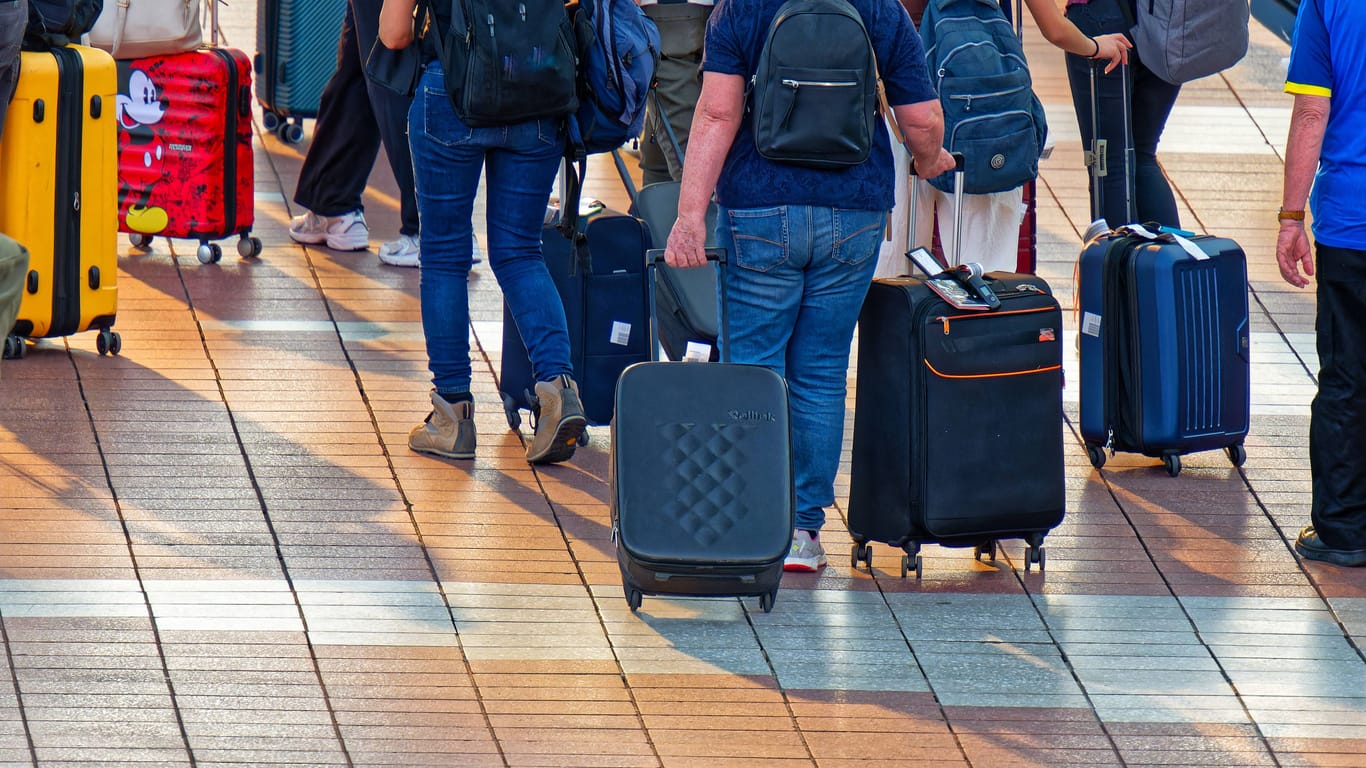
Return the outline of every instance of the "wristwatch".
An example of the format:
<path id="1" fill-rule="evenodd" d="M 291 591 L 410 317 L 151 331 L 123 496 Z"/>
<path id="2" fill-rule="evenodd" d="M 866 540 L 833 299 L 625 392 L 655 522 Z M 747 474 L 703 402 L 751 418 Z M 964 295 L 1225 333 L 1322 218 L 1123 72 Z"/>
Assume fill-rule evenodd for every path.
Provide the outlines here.
<path id="1" fill-rule="evenodd" d="M 1305 210 L 1289 210 L 1282 207 L 1279 210 L 1277 217 L 1278 221 L 1282 222 L 1289 221 L 1304 221 L 1305 217 Z"/>

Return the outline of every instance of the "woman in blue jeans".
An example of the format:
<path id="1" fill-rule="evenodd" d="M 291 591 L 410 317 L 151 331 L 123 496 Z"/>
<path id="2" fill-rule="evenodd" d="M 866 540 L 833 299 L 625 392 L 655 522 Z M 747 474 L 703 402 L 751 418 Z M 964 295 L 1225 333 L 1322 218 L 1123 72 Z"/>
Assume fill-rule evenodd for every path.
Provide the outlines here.
<path id="1" fill-rule="evenodd" d="M 1093 63 L 1084 57 L 1069 52 L 1066 57 L 1068 76 L 1084 147 L 1089 151 L 1094 135 L 1107 140 L 1106 160 L 1109 171 L 1102 184 L 1102 210 L 1094 212 L 1114 227 L 1135 221 L 1145 222 L 1154 221 L 1173 227 L 1179 227 L 1179 217 L 1173 192 L 1157 160 L 1157 146 L 1181 87 L 1162 80 L 1146 67 L 1134 49 L 1128 70 L 1131 81 L 1131 104 L 1127 110 L 1134 147 L 1133 171 L 1126 174 L 1123 140 L 1126 130 L 1123 100 L 1123 69 L 1097 75 L 1099 126 L 1092 127 L 1090 74 Z M 1107 33 L 1128 33 L 1136 13 L 1135 0 L 1067 0 L 1066 17 L 1084 33 L 1093 37 Z"/>
<path id="2" fill-rule="evenodd" d="M 769 24 L 783 0 L 729 0 L 716 6 L 708 26 L 704 50 L 702 91 L 696 108 L 680 196 L 679 215 L 666 246 L 666 262 L 679 268 L 704 265 L 705 211 L 714 190 L 718 204 L 717 239 L 730 256 L 726 287 L 729 334 L 721 341 L 733 362 L 760 364 L 782 374 L 788 382 L 796 500 L 796 526 L 785 570 L 817 571 L 827 563 L 819 533 L 825 522 L 825 508 L 834 503 L 834 481 L 841 458 L 849 353 L 858 315 L 874 271 L 888 211 L 893 205 L 893 163 L 885 126 L 878 120 L 872 153 L 865 162 L 838 170 L 821 170 L 770 161 L 758 154 L 745 104 L 745 86 L 754 74 Z M 919 169 L 927 175 L 938 175 L 954 165 L 942 146 L 942 113 L 928 74 L 919 37 L 904 10 L 894 0 L 852 0 L 869 33 L 886 91 Z"/>
<path id="3" fill-rule="evenodd" d="M 534 393 L 539 405 L 534 434 L 525 457 L 532 464 L 560 462 L 571 457 L 587 424 L 570 364 L 570 345 L 564 309 L 541 253 L 541 233 L 547 204 L 564 146 L 564 117 L 554 117 L 491 127 L 469 127 L 457 115 L 446 92 L 441 62 L 432 54 L 425 63 L 409 113 L 409 130 L 422 235 L 420 299 L 424 333 L 433 382 L 431 414 L 409 433 L 409 446 L 413 451 L 460 459 L 474 459 L 476 438 L 471 389 L 468 278 L 473 258 L 473 210 L 481 172 L 485 176 L 488 259 L 529 354 L 536 381 Z M 381 15 L 380 38 L 387 47 L 398 49 L 411 44 L 414 0 L 385 0 Z M 438 3 L 433 7 L 439 30 L 450 28 L 449 5 Z"/>

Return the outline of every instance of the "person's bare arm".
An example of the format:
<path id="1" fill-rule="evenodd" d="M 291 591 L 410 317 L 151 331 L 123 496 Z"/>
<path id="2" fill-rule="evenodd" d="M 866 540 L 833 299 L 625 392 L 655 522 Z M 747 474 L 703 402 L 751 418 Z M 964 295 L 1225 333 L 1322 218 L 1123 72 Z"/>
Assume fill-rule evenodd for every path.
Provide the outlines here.
<path id="1" fill-rule="evenodd" d="M 407 47 L 413 40 L 413 16 L 417 0 L 384 0 L 380 13 L 379 38 L 386 47 L 397 50 Z"/>
<path id="2" fill-rule="evenodd" d="M 1100 35 L 1093 38 L 1086 35 L 1065 17 L 1056 0 L 1024 0 L 1041 33 L 1053 45 L 1065 51 L 1084 57 L 1109 60 L 1104 72 L 1109 72 L 1122 63 L 1127 63 L 1131 44 L 1123 34 L 1116 33 Z"/>
<path id="3" fill-rule="evenodd" d="M 1330 97 L 1296 93 L 1287 141 L 1283 187 L 1282 208 L 1286 210 L 1304 210 L 1319 163 L 1325 130 L 1330 108 Z M 1280 221 L 1276 252 L 1279 270 L 1284 280 L 1291 285 L 1302 288 L 1309 284 L 1308 276 L 1314 275 L 1314 263 L 1304 221 Z"/>
<path id="4" fill-rule="evenodd" d="M 741 76 L 709 72 L 705 72 L 689 135 L 688 150 L 681 183 L 678 217 L 671 232 L 666 249 L 666 263 L 678 267 L 695 267 L 705 264 L 706 212 L 718 181 L 724 161 L 735 139 L 743 114 L 745 82 Z"/>
<path id="5" fill-rule="evenodd" d="M 944 127 L 941 103 L 936 99 L 893 107 L 894 116 L 904 136 L 906 145 L 912 156 L 918 174 L 926 178 L 931 178 L 952 169 L 954 165 L 953 159 L 942 146 Z"/>

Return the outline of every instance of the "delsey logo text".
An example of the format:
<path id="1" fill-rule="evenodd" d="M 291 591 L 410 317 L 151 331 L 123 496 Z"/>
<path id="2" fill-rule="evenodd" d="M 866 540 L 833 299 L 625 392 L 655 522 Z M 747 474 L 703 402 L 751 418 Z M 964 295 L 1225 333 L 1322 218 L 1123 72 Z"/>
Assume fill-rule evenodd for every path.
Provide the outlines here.
<path id="1" fill-rule="evenodd" d="M 731 410 L 727 413 L 732 420 L 741 421 L 761 421 L 776 422 L 776 416 L 770 412 L 764 412 L 752 410 Z"/>

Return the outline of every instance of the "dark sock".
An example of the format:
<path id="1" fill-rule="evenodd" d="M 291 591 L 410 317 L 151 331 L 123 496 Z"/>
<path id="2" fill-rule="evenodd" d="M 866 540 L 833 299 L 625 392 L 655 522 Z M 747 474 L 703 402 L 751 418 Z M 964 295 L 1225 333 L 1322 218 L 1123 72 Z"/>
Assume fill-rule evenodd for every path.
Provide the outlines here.
<path id="1" fill-rule="evenodd" d="M 818 539 L 819 534 L 819 530 L 805 529 L 801 529 L 809 534 L 812 540 Z"/>
<path id="2" fill-rule="evenodd" d="M 471 392 L 459 392 L 455 393 L 439 393 L 442 398 L 447 402 L 453 404 L 457 404 L 463 402 L 472 402 L 473 398 Z"/>

